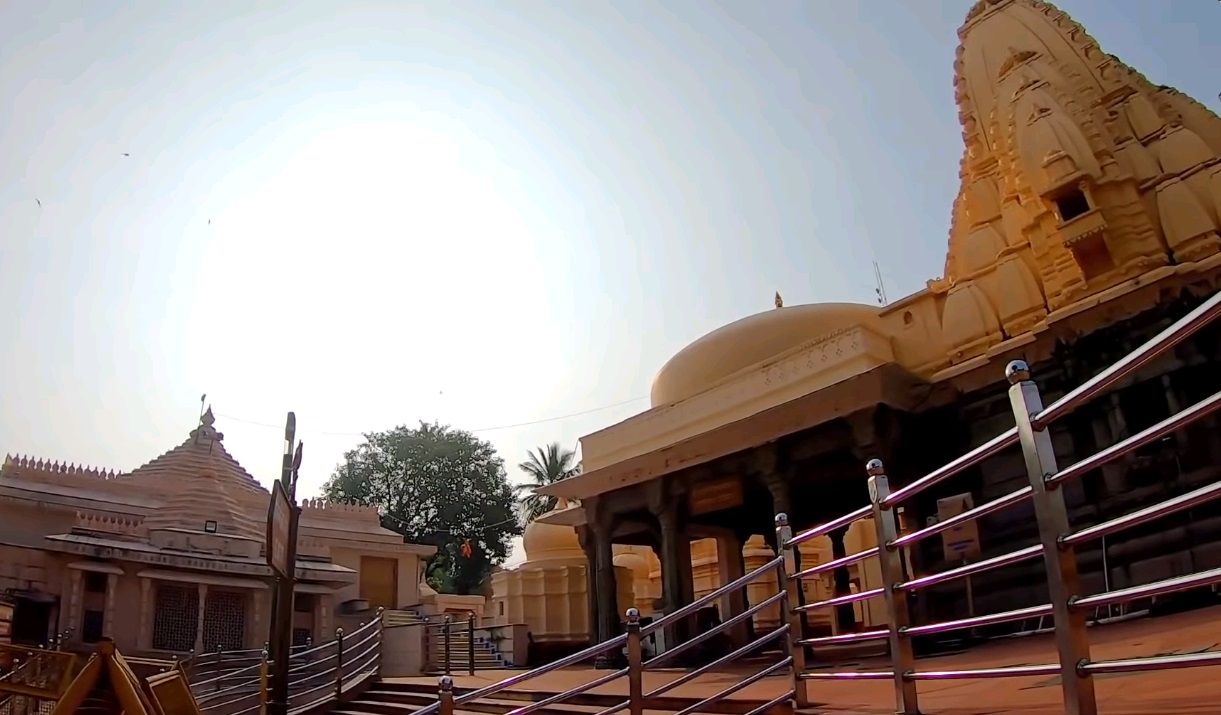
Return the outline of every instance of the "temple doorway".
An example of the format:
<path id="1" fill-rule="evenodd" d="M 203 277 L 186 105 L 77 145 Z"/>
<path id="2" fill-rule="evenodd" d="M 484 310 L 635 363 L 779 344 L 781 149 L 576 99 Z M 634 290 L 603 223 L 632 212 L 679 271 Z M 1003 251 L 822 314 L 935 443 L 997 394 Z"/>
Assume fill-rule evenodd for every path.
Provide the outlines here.
<path id="1" fill-rule="evenodd" d="M 11 643 L 23 645 L 44 646 L 48 643 L 52 613 L 54 602 L 45 598 L 29 598 L 22 596 L 16 596 L 11 631 Z"/>
<path id="2" fill-rule="evenodd" d="M 368 602 L 371 608 L 382 607 L 388 610 L 397 609 L 398 573 L 398 559 L 380 557 L 362 556 L 360 562 L 360 598 Z"/>

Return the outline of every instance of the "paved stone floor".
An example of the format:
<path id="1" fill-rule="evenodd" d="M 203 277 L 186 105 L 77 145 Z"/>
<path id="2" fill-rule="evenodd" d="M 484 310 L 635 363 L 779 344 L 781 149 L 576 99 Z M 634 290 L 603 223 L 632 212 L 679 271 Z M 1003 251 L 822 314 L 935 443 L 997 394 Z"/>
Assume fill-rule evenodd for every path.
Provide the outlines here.
<path id="1" fill-rule="evenodd" d="M 1100 715 L 1221 714 L 1221 666 L 1157 672 L 1097 676 Z M 985 680 L 963 680 L 919 683 L 921 710 L 928 715 L 1063 715 L 1058 677 L 1027 677 Z M 1091 628 L 1092 656 L 1096 660 L 1221 650 L 1221 606 L 1175 615 Z M 962 654 L 918 660 L 919 670 L 959 669 L 1054 662 L 1055 652 L 1050 637 L 1038 636 L 991 643 Z M 893 689 L 889 681 L 829 682 L 809 682 L 812 712 L 846 715 L 881 715 L 894 713 Z M 543 675 L 520 686 L 518 690 L 559 692 L 603 674 L 594 670 L 573 668 Z M 746 673 L 739 670 L 706 674 L 667 693 L 674 696 L 702 698 L 720 691 Z M 788 688 L 787 678 L 769 677 L 736 693 L 738 699 L 769 700 Z M 457 685 L 480 687 L 523 671 L 480 671 L 475 676 L 455 675 Z M 646 674 L 646 691 L 681 675 L 680 671 L 650 671 Z M 626 693 L 625 678 L 591 692 Z M 878 668 L 880 663 L 862 662 L 852 666 L 862 670 Z M 436 684 L 435 677 L 403 679 Z"/>

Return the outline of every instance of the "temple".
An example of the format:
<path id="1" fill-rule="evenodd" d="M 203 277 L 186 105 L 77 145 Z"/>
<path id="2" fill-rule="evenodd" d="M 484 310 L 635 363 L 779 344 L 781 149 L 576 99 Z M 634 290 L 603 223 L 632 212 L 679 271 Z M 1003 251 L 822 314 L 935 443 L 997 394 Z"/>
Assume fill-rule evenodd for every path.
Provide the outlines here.
<path id="1" fill-rule="evenodd" d="M 108 636 L 124 652 L 170 655 L 263 647 L 268 631 L 271 571 L 263 554 L 270 493 L 227 452 L 210 409 L 181 444 L 131 472 L 121 473 L 22 457 L 6 457 L 0 472 L 0 587 L 14 603 L 12 638 L 15 643 L 45 644 L 60 640 L 70 646 L 95 644 Z M 329 638 L 336 627 L 365 619 L 377 606 L 394 609 L 419 603 L 420 562 L 433 554 L 435 547 L 405 544 L 399 535 L 381 527 L 376 509 L 305 499 L 298 547 L 293 632 L 295 642 Z"/>
<path id="2" fill-rule="evenodd" d="M 1049 402 L 1097 373 L 1217 290 L 1221 267 L 1221 119 L 1187 96 L 1151 81 L 1103 50 L 1078 23 L 1052 5 L 1036 0 L 984 0 L 973 5 L 960 31 L 953 78 L 964 146 L 960 167 L 961 189 L 951 208 L 945 274 L 919 292 L 883 307 L 851 304 L 784 305 L 738 320 L 696 340 L 662 366 L 653 384 L 650 410 L 580 439 L 585 472 L 539 490 L 580 504 L 541 517 L 541 523 L 575 529 L 588 564 L 589 640 L 605 641 L 621 628 L 615 573 L 625 547 L 647 566 L 655 558 L 660 579 L 659 612 L 671 612 L 694 598 L 700 562 L 716 562 L 704 587 L 741 575 L 748 548 L 774 549 L 773 516 L 785 512 L 798 531 L 867 504 L 865 462 L 881 457 L 895 486 L 910 482 L 1013 426 L 1002 371 L 1009 359 L 1026 359 Z M 1104 398 L 1052 427 L 1061 464 L 1069 464 L 1209 396 L 1220 388 L 1221 342 L 1215 327 L 1184 343 Z M 1216 417 L 1086 476 L 1066 492 L 1074 523 L 1092 523 L 1217 480 L 1221 456 Z M 1221 511 L 1202 507 L 1187 518 L 1125 533 L 1080 556 L 1085 588 L 1094 593 L 1221 565 Z M 913 606 L 917 624 L 970 611 L 995 612 L 1048 601 L 1040 564 L 1030 563 L 975 578 L 971 600 L 960 580 L 932 589 Z M 987 460 L 909 503 L 901 521 L 920 526 L 1027 484 L 1022 458 L 1015 449 Z M 1037 539 L 1030 505 L 989 515 L 956 541 L 925 540 L 905 556 L 917 574 L 941 570 L 957 560 L 989 557 Z M 868 586 L 869 562 L 837 570 L 828 588 L 841 595 Z M 845 605 L 829 622 L 807 624 L 808 630 L 854 630 L 868 617 Z M 841 529 L 809 562 L 842 558 L 854 548 Z M 740 602 L 723 604 L 722 619 L 743 610 Z"/>

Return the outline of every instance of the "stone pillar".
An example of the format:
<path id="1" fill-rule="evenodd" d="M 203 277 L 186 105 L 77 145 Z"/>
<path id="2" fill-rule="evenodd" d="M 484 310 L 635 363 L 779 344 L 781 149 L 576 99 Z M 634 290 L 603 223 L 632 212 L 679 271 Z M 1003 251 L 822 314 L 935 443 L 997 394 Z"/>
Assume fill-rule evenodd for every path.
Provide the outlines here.
<path id="1" fill-rule="evenodd" d="M 856 631 L 856 619 L 854 605 L 846 604 L 835 608 L 837 633 L 847 633 Z M 851 579 L 848 567 L 841 567 L 834 570 L 834 596 L 838 597 L 847 595 L 851 593 Z M 833 531 L 828 535 L 831 541 L 833 561 L 847 556 L 845 541 L 847 527 Z"/>
<path id="2" fill-rule="evenodd" d="M 325 638 L 325 634 L 333 632 L 330 623 L 330 615 L 333 604 L 333 598 L 331 594 L 319 594 L 317 600 L 317 607 L 318 611 L 314 626 L 312 637 L 314 643 L 322 642 Z"/>
<path id="3" fill-rule="evenodd" d="M 251 606 L 250 625 L 246 639 L 246 648 L 261 649 L 263 643 L 269 640 L 269 628 L 264 619 L 266 605 L 270 598 L 270 589 L 257 589 L 252 593 Z"/>
<path id="4" fill-rule="evenodd" d="M 596 570 L 597 554 L 591 528 L 587 525 L 578 529 L 578 535 L 586 560 L 585 574 L 586 578 L 586 592 L 588 613 L 587 626 L 589 634 L 589 642 L 591 646 L 598 643 L 599 627 L 599 600 L 597 596 Z"/>
<path id="5" fill-rule="evenodd" d="M 138 636 L 137 640 L 139 648 L 151 650 L 153 646 L 152 642 L 153 620 L 153 585 L 151 579 L 141 577 L 141 597 L 138 620 Z"/>
<path id="6" fill-rule="evenodd" d="M 595 576 L 598 616 L 597 620 L 598 642 L 606 642 L 616 635 L 618 620 L 616 596 L 617 592 L 613 561 L 613 549 L 609 528 L 601 527 L 594 532 L 595 550 Z"/>
<path id="7" fill-rule="evenodd" d="M 119 578 L 117 574 L 108 574 L 107 579 L 107 586 L 105 600 L 103 622 L 103 635 L 107 637 L 113 637 L 114 632 L 113 628 L 116 593 L 118 588 Z"/>
<path id="8" fill-rule="evenodd" d="M 59 630 L 62 632 L 69 628 L 73 629 L 73 634 L 79 634 L 82 625 L 83 575 L 80 569 L 70 569 L 70 594 L 67 623 Z"/>
<path id="9" fill-rule="evenodd" d="M 215 644 L 205 644 L 203 640 L 204 636 L 204 620 L 208 587 L 206 583 L 200 583 L 198 586 L 198 599 L 197 630 L 195 642 L 195 652 L 198 654 L 209 652 L 209 649 L 215 650 Z"/>
<path id="10" fill-rule="evenodd" d="M 718 573 L 722 587 L 740 578 L 745 574 L 741 539 L 735 534 L 718 536 L 716 545 L 718 560 Z M 725 621 L 744 612 L 747 608 L 746 603 L 746 589 L 742 588 L 721 598 L 719 604 L 721 619 Z M 746 645 L 748 636 L 745 622 L 731 629 L 729 634 L 735 646 Z"/>
<path id="11" fill-rule="evenodd" d="M 662 538 L 661 555 L 663 596 L 666 604 L 665 612 L 669 614 L 693 601 L 693 587 L 691 569 L 691 557 L 690 540 L 679 527 L 677 510 L 671 505 L 657 514 Z M 672 647 L 687 640 L 690 632 L 690 619 L 684 619 L 671 627 L 666 634 L 666 647 Z"/>

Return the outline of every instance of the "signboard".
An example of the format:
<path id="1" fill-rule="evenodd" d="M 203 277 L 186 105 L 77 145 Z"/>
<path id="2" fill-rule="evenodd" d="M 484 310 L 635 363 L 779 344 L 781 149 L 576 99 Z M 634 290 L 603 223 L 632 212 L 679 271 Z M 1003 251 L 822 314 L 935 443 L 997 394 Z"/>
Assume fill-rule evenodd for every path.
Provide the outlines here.
<path id="1" fill-rule="evenodd" d="M 945 558 L 949 561 L 960 560 L 964 561 L 973 559 L 980 554 L 980 542 L 977 521 L 971 520 L 941 532 Z M 973 508 L 974 504 L 972 494 L 966 493 L 937 500 L 937 521 L 944 521 Z"/>
<path id="2" fill-rule="evenodd" d="M 689 497 L 689 507 L 691 515 L 700 515 L 733 508 L 739 506 L 743 503 L 743 491 L 740 477 L 736 476 L 697 481 L 692 485 Z"/>
<path id="3" fill-rule="evenodd" d="M 273 485 L 267 520 L 266 553 L 267 563 L 279 577 L 288 578 L 291 574 L 288 559 L 292 505 L 281 481 L 277 480 Z"/>

